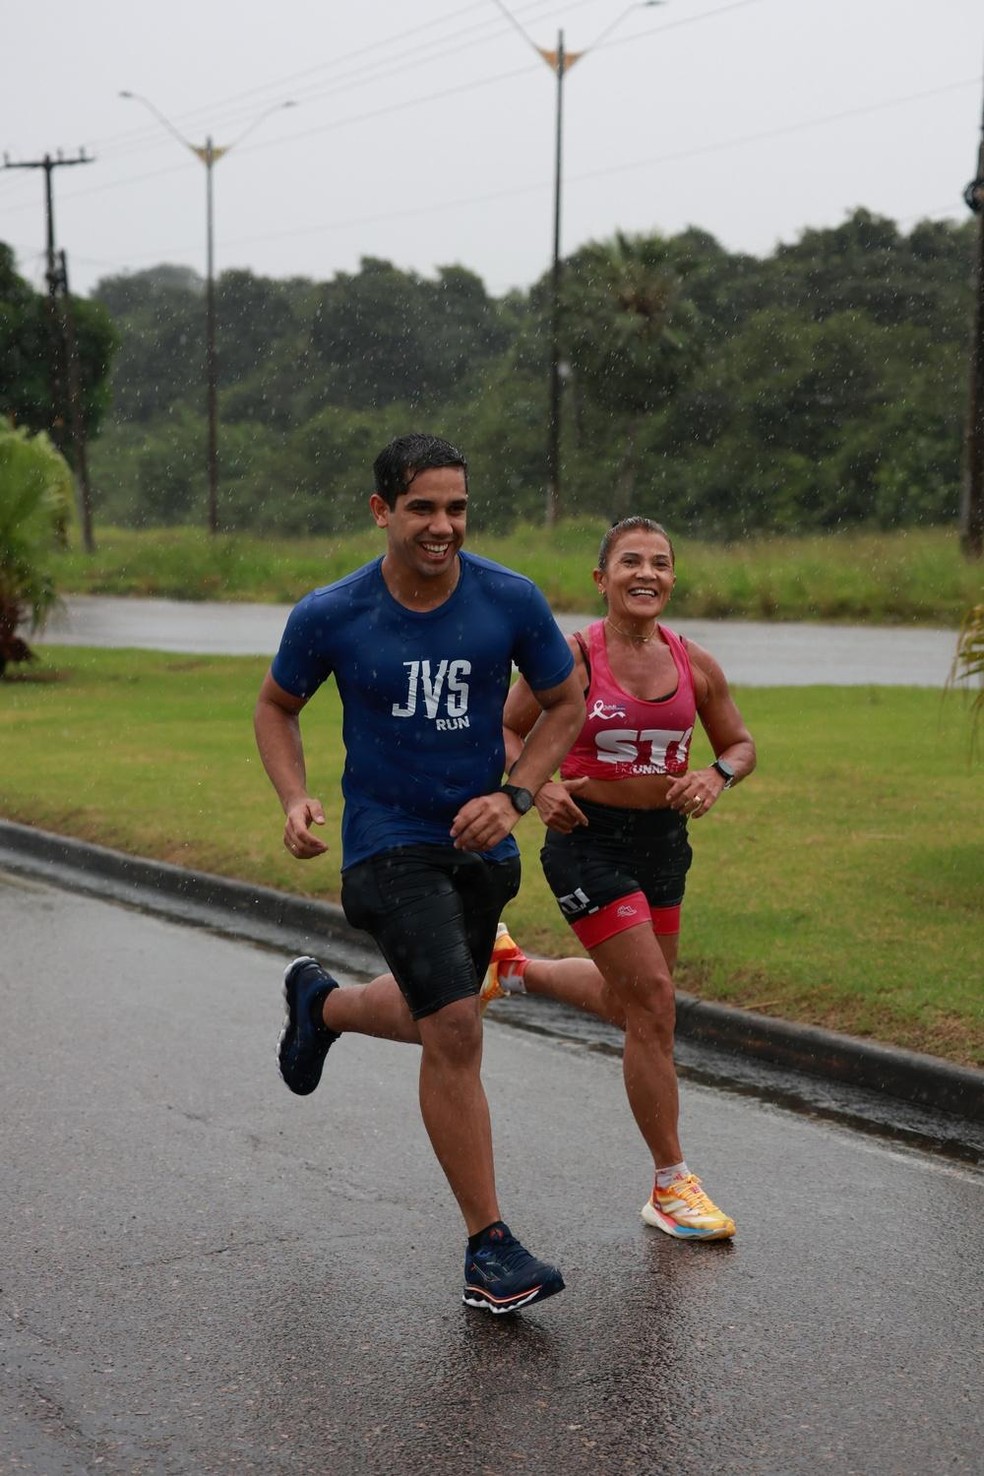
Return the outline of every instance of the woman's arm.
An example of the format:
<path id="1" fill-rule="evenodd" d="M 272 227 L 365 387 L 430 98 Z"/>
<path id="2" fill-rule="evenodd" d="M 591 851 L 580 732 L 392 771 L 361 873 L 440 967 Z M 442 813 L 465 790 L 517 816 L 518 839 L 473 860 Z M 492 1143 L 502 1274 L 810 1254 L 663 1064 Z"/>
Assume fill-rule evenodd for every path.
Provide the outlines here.
<path id="1" fill-rule="evenodd" d="M 698 715 L 716 758 L 724 761 L 734 773 L 733 784 L 747 777 L 756 767 L 756 751 L 754 741 L 731 694 L 724 672 L 713 656 L 701 646 L 688 640 L 687 647 L 693 671 Z M 702 769 L 690 770 L 671 785 L 666 794 L 671 807 L 696 818 L 707 812 L 725 789 L 727 781 L 712 765 Z"/>

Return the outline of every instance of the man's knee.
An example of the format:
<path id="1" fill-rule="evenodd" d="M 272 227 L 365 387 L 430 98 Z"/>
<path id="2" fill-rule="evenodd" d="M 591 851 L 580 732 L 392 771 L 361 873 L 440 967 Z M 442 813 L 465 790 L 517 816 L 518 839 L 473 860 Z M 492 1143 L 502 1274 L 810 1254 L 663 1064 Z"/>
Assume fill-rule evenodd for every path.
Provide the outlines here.
<path id="1" fill-rule="evenodd" d="M 480 1060 L 482 1044 L 482 1025 L 477 998 L 473 996 L 451 1002 L 417 1021 L 425 1054 L 453 1066 L 462 1066 Z"/>

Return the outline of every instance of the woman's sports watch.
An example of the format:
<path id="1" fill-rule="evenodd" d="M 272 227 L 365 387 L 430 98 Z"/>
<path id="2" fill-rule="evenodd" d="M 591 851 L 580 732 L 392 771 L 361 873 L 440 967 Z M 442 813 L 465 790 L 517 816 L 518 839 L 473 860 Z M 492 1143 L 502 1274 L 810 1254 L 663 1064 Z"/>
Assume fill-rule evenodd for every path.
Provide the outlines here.
<path id="1" fill-rule="evenodd" d="M 527 789 L 509 784 L 502 784 L 500 790 L 508 796 L 513 807 L 519 815 L 524 815 L 533 807 L 534 801 L 532 793 Z"/>
<path id="2" fill-rule="evenodd" d="M 716 771 L 724 780 L 724 789 L 730 789 L 735 782 L 735 771 L 726 761 L 716 758 L 710 767 Z"/>

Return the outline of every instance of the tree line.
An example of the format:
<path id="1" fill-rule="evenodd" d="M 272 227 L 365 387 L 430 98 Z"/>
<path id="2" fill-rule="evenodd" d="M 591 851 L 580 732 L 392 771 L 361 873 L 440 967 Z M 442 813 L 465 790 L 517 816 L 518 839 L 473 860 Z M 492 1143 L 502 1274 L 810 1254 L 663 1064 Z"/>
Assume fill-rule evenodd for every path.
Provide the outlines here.
<path id="1" fill-rule="evenodd" d="M 974 224 L 919 223 L 906 235 L 894 222 L 859 209 L 837 229 L 809 230 L 763 259 L 730 251 L 696 228 L 671 237 L 618 235 L 573 252 L 563 263 L 559 320 L 562 378 L 561 515 L 611 519 L 637 509 L 656 515 L 675 532 L 713 538 L 867 525 L 888 528 L 951 522 L 958 514 L 973 292 Z M 492 530 L 544 518 L 552 282 L 493 299 L 478 276 L 458 264 L 427 278 L 369 257 L 355 271 L 321 282 L 224 272 L 216 284 L 220 433 L 220 524 L 230 531 L 328 534 L 364 525 L 370 460 L 385 439 L 408 428 L 431 428 L 459 442 L 470 456 L 474 522 Z M 100 280 L 80 316 L 90 447 L 96 523 L 150 526 L 205 521 L 204 282 L 190 269 L 163 266 Z M 40 329 L 18 349 L 17 322 L 41 310 L 0 249 L 0 409 L 29 425 L 45 414 Z"/>

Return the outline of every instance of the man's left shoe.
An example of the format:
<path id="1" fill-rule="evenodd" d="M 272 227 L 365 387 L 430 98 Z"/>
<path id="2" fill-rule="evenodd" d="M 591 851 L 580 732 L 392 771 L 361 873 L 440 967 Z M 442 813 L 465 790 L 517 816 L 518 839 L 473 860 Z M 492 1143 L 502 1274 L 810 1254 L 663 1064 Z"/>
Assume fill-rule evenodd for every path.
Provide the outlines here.
<path id="1" fill-rule="evenodd" d="M 563 1291 L 565 1284 L 560 1271 L 552 1265 L 537 1260 L 514 1238 L 506 1225 L 498 1224 L 489 1231 L 477 1250 L 466 1252 L 464 1285 L 462 1300 L 466 1305 L 487 1310 L 496 1315 L 511 1313 Z"/>
<path id="2" fill-rule="evenodd" d="M 655 1185 L 650 1198 L 640 1212 L 645 1222 L 676 1238 L 707 1240 L 729 1239 L 736 1234 L 735 1222 L 715 1206 L 703 1190 L 699 1179 L 693 1174 L 673 1180 L 665 1189 Z"/>
<path id="3" fill-rule="evenodd" d="M 525 986 L 521 977 L 516 975 L 503 979 L 501 972 L 508 965 L 528 962 L 524 953 L 509 935 L 506 925 L 501 922 L 497 926 L 497 934 L 489 966 L 479 993 L 480 1008 L 483 1013 L 490 1001 L 515 993 L 526 993 Z"/>
<path id="4" fill-rule="evenodd" d="M 278 1044 L 278 1058 L 280 1073 L 285 1083 L 296 1095 L 307 1095 L 314 1091 L 320 1080 L 325 1059 L 330 1046 L 340 1037 L 323 1024 L 322 1011 L 325 999 L 339 985 L 312 956 L 301 956 L 288 966 L 284 976 L 284 992 L 287 1016 Z"/>

